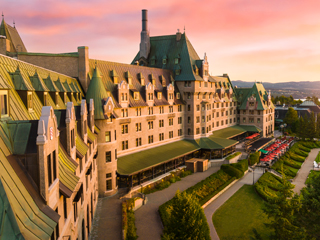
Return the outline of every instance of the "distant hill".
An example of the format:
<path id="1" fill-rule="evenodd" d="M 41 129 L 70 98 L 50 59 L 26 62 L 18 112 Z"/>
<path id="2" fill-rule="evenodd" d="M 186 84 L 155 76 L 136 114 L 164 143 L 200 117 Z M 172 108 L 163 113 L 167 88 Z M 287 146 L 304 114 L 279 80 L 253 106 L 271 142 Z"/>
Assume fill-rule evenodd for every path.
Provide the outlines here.
<path id="1" fill-rule="evenodd" d="M 293 96 L 293 98 L 298 99 L 304 99 L 308 96 L 315 96 L 320 97 L 320 81 L 316 81 L 312 82 L 308 81 L 301 81 L 299 82 L 284 82 L 274 83 L 266 82 L 262 82 L 266 90 L 271 90 L 272 94 L 272 96 L 278 96 L 282 95 L 287 96 Z M 238 88 L 245 87 L 252 87 L 254 83 L 255 82 L 247 82 L 239 80 L 234 80 L 236 81 L 232 81 L 233 86 L 237 86 Z"/>
<path id="2" fill-rule="evenodd" d="M 295 89 L 293 90 L 303 89 L 308 90 L 308 89 L 312 90 L 316 89 L 320 90 L 320 81 L 312 81 L 314 82 L 308 81 L 301 81 L 299 82 L 284 82 L 274 83 L 266 82 L 262 82 L 265 88 L 270 89 Z M 233 85 L 239 87 L 252 87 L 252 86 L 254 82 L 247 82 L 239 80 L 234 80 L 236 81 L 232 81 Z"/>

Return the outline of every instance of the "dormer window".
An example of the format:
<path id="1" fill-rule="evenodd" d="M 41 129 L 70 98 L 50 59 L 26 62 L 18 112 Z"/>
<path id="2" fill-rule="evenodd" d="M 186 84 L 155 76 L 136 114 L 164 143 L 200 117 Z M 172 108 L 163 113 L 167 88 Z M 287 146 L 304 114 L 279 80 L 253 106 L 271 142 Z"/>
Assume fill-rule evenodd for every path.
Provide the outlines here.
<path id="1" fill-rule="evenodd" d="M 145 84 L 145 80 L 146 79 L 142 78 L 140 79 L 141 85 L 142 86 L 146 85 Z"/>
<path id="2" fill-rule="evenodd" d="M 118 75 L 115 70 L 111 70 L 110 73 L 110 75 L 112 79 L 114 84 L 118 84 Z"/>
<path id="3" fill-rule="evenodd" d="M 165 55 L 162 60 L 163 65 L 166 65 L 167 63 L 167 56 Z"/>
<path id="4" fill-rule="evenodd" d="M 175 64 L 179 64 L 180 58 L 180 54 L 177 54 L 179 55 L 175 58 L 174 62 Z"/>
<path id="5" fill-rule="evenodd" d="M 162 93 L 160 92 L 158 92 L 158 99 L 161 100 L 162 98 Z"/>
<path id="6" fill-rule="evenodd" d="M 169 93 L 169 100 L 173 100 L 173 95 L 174 97 L 173 93 Z"/>
<path id="7" fill-rule="evenodd" d="M 28 110 L 30 111 L 33 110 L 33 103 L 32 92 L 28 92 L 27 99 Z"/>
<path id="8" fill-rule="evenodd" d="M 127 101 L 128 100 L 127 93 L 121 93 L 121 101 Z"/>
<path id="9" fill-rule="evenodd" d="M 128 79 L 128 84 L 131 85 L 132 85 L 132 78 L 130 76 Z"/>
<path id="10" fill-rule="evenodd" d="M 205 70 L 204 75 L 207 76 L 208 76 L 208 70 Z"/>
<path id="11" fill-rule="evenodd" d="M 194 71 L 196 75 L 199 75 L 199 70 L 197 66 L 195 64 L 194 67 Z"/>
<path id="12" fill-rule="evenodd" d="M 138 92 L 134 92 L 134 100 L 139 100 L 139 93 Z"/>
<path id="13" fill-rule="evenodd" d="M 180 69 L 176 69 L 175 72 L 176 75 L 180 75 Z"/>
<path id="14" fill-rule="evenodd" d="M 166 81 L 163 75 L 161 75 L 161 80 L 163 88 L 164 87 L 166 87 Z"/>
<path id="15" fill-rule="evenodd" d="M 128 70 L 126 73 L 125 71 L 125 75 L 127 79 L 129 85 L 132 85 L 132 76 Z"/>
<path id="16" fill-rule="evenodd" d="M 148 100 L 153 100 L 153 93 L 148 93 Z"/>
<path id="17" fill-rule="evenodd" d="M 155 56 L 153 56 L 150 60 L 150 64 L 153 65 L 155 65 L 156 61 Z"/>
<path id="18" fill-rule="evenodd" d="M 154 85 L 156 85 L 155 79 L 152 79 L 152 85 L 156 86 Z"/>
<path id="19" fill-rule="evenodd" d="M 9 116 L 8 105 L 9 107 L 8 102 L 8 91 L 6 90 L 1 90 L 0 93 L 0 98 L 1 114 L 1 118 L 3 117 L 7 117 Z"/>
<path id="20" fill-rule="evenodd" d="M 180 93 L 177 93 L 176 96 L 177 99 L 180 99 Z"/>

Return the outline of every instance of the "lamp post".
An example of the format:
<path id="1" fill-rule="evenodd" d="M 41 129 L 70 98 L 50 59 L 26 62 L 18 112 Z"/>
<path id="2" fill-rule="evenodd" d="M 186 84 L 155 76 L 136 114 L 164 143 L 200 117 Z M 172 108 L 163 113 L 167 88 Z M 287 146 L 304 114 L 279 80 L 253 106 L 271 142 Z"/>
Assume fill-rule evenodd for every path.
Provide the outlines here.
<path id="1" fill-rule="evenodd" d="M 286 128 L 287 124 L 285 123 L 282 125 L 284 126 L 283 131 L 283 135 L 284 133 L 284 129 Z"/>
<path id="2" fill-rule="evenodd" d="M 252 168 L 253 172 L 252 170 L 253 176 L 253 186 L 254 184 L 254 172 L 255 168 L 254 167 Z"/>
<path id="3" fill-rule="evenodd" d="M 284 125 L 282 124 L 280 125 L 281 133 L 281 138 L 282 136 L 282 131 L 284 127 Z"/>

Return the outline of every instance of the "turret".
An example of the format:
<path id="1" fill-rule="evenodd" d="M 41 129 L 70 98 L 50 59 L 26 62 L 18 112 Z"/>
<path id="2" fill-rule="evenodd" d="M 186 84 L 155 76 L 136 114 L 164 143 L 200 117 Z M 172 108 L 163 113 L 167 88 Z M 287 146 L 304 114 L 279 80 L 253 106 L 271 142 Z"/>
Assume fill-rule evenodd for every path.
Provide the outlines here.
<path id="1" fill-rule="evenodd" d="M 147 59 L 150 51 L 150 43 L 149 32 L 147 28 L 148 27 L 147 10 L 143 9 L 145 10 L 142 10 L 142 29 L 141 34 L 140 51 L 140 58 L 144 58 Z"/>

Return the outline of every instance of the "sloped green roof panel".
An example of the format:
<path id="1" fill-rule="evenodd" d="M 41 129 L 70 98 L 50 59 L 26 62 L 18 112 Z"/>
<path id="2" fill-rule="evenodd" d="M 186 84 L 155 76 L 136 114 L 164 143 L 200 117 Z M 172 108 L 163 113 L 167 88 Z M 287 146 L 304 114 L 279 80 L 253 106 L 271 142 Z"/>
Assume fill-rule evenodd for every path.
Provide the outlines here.
<path id="1" fill-rule="evenodd" d="M 30 91 L 34 90 L 34 89 L 31 84 L 26 78 L 28 78 L 20 71 L 19 64 L 15 72 L 13 73 L 11 73 L 14 86 L 15 90 L 21 90 Z"/>
<path id="2" fill-rule="evenodd" d="M 34 75 L 30 77 L 29 77 L 33 87 L 35 90 L 36 91 L 49 91 L 49 90 L 45 84 L 44 84 L 43 80 L 40 75 L 36 71 Z"/>
<path id="3" fill-rule="evenodd" d="M 194 151 L 201 148 L 197 144 L 194 140 L 182 140 L 175 142 L 164 145 L 135 153 L 118 158 L 117 165 L 117 170 L 120 174 L 125 175 L 130 175 L 143 169 L 149 168 L 160 164 L 167 161 Z"/>
<path id="4" fill-rule="evenodd" d="M 86 99 L 87 103 L 90 103 L 90 99 L 93 99 L 94 105 L 94 111 L 95 119 L 105 119 L 104 114 L 102 102 L 103 99 L 108 98 L 108 94 L 102 81 L 101 77 L 100 72 L 96 66 L 86 94 Z"/>
<path id="5" fill-rule="evenodd" d="M 246 130 L 242 128 L 237 125 L 236 125 L 234 126 L 233 126 L 221 129 L 213 132 L 212 137 L 215 138 L 230 138 L 236 136 L 245 132 L 246 132 Z"/>
<path id="6" fill-rule="evenodd" d="M 196 140 L 196 141 L 200 147 L 200 148 L 205 149 L 214 149 L 212 150 L 218 149 L 222 149 L 227 148 L 234 145 L 238 143 L 238 141 L 228 139 L 224 138 L 216 138 L 212 136 L 211 136 L 207 138 L 201 138 Z"/>
<path id="7" fill-rule="evenodd" d="M 255 133 L 261 132 L 261 129 L 253 125 L 239 125 L 239 127 L 240 127 L 246 131 L 251 132 L 257 132 Z"/>
<path id="8" fill-rule="evenodd" d="M 67 81 L 66 81 L 62 83 L 64 84 L 63 85 L 67 92 L 72 92 L 72 91 Z"/>
<path id="9" fill-rule="evenodd" d="M 59 79 L 54 82 L 56 86 L 59 90 L 61 92 L 67 92 L 67 91 L 63 85 L 62 84 L 60 79 L 58 78 Z"/>
<path id="10" fill-rule="evenodd" d="M 79 151 L 81 155 L 85 156 L 88 150 L 88 146 L 86 145 L 78 134 L 77 132 L 76 137 L 76 147 L 77 151 Z"/>
<path id="11" fill-rule="evenodd" d="M 45 79 L 43 79 L 44 82 L 49 90 L 49 91 L 56 92 L 60 92 L 60 91 L 54 83 L 53 80 L 52 80 L 50 75 Z"/>
<path id="12" fill-rule="evenodd" d="M 0 224 L 1 239 L 8 239 L 23 240 L 24 238 L 20 231 L 20 230 L 11 207 L 7 196 L 2 183 L 2 181 L 0 178 L 0 206 L 1 226 Z"/>
<path id="13" fill-rule="evenodd" d="M 8 199 L 21 233 L 25 239 L 49 239 L 57 223 L 55 222 L 39 209 L 37 205 L 13 169 L 8 160 L 0 149 L 0 169 L 1 167 L 0 176 L 1 180 Z"/>
<path id="14" fill-rule="evenodd" d="M 94 141 L 97 137 L 97 135 L 92 132 L 88 126 L 87 129 L 88 137 L 93 143 Z"/>

